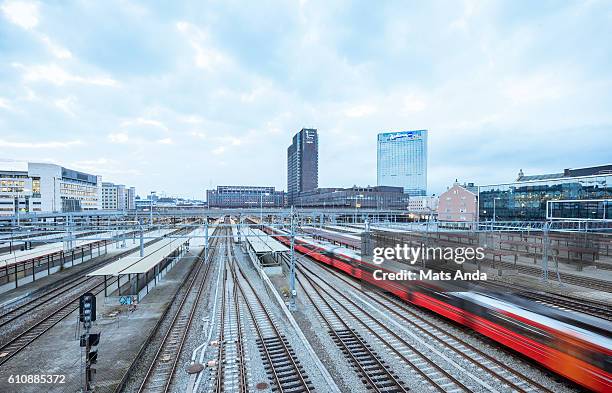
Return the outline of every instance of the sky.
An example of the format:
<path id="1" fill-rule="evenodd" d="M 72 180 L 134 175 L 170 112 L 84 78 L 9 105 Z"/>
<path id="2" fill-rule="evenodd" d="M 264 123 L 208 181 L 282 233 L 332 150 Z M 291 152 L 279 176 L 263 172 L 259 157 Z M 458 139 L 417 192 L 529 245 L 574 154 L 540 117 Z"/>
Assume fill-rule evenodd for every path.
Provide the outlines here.
<path id="1" fill-rule="evenodd" d="M 376 184 L 376 136 L 378 132 L 429 129 L 428 192 L 440 193 L 455 180 L 485 184 L 513 181 L 521 168 L 528 175 L 612 162 L 612 1 L 310 1 L 183 1 L 179 2 L 77 1 L 47 2 L 0 0 L 0 161 L 54 162 L 73 169 L 102 175 L 104 181 L 134 185 L 140 195 L 150 192 L 203 199 L 205 189 L 220 185 L 270 185 L 286 190 L 286 151 L 293 135 L 302 128 L 319 129 L 319 187 L 345 187 Z"/>

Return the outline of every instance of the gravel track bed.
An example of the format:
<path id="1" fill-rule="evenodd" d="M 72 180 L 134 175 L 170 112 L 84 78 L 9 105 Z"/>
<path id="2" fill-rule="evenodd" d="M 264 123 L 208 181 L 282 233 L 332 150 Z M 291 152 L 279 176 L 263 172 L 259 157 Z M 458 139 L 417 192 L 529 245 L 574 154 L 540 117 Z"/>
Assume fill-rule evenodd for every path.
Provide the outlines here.
<path id="1" fill-rule="evenodd" d="M 432 323 L 437 327 L 436 334 L 442 336 L 449 332 L 505 364 L 530 379 L 534 380 L 554 392 L 570 392 L 577 390 L 566 383 L 558 383 L 562 379 L 547 372 L 505 349 L 501 348 L 498 344 L 479 334 L 464 328 L 459 328 L 440 317 L 411 305 L 402 302 L 401 307 L 405 307 L 422 318 Z M 333 283 L 335 288 L 339 288 L 355 302 L 368 310 L 362 300 L 366 300 L 370 305 L 375 303 L 348 285 L 334 274 L 324 269 L 313 262 L 308 262 L 307 266 L 311 268 L 316 265 L 315 272 L 325 278 L 326 282 Z M 387 327 L 392 327 L 394 332 L 425 353 L 444 369 L 448 371 L 471 388 L 473 384 L 469 384 L 464 373 L 453 372 L 454 366 L 448 362 L 445 358 L 433 353 L 419 341 L 408 335 L 401 329 L 395 328 L 390 322 Z M 478 371 L 479 367 L 467 360 L 456 360 L 455 363 L 476 375 L 480 376 L 486 371 Z M 398 309 L 398 307 L 381 296 L 379 291 L 369 288 L 361 287 L 361 291 L 367 293 L 382 302 Z M 486 381 L 490 386 L 501 391 L 509 389 L 497 379 L 490 377 Z M 416 332 L 406 322 L 396 318 L 397 323 Z M 481 386 L 481 391 L 485 392 L 491 390 Z M 367 338 L 367 333 L 361 328 L 362 335 Z M 456 357 L 449 356 L 449 358 L 456 359 Z M 348 279 L 355 284 L 356 281 Z"/>

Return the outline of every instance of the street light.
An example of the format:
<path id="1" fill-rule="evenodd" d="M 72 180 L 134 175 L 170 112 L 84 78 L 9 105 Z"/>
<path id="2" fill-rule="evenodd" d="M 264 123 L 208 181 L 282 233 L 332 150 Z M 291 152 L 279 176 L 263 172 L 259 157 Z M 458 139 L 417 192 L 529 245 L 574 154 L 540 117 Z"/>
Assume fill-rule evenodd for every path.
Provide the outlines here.
<path id="1" fill-rule="evenodd" d="M 149 225 L 151 226 L 153 223 L 153 209 L 152 211 L 153 205 L 153 196 L 155 193 L 155 191 L 151 191 L 149 196 L 150 202 L 150 218 Z"/>
<path id="2" fill-rule="evenodd" d="M 493 226 L 495 222 L 496 214 L 496 200 L 500 200 L 502 198 L 496 197 L 494 197 L 493 200 L 493 209 L 492 226 Z"/>

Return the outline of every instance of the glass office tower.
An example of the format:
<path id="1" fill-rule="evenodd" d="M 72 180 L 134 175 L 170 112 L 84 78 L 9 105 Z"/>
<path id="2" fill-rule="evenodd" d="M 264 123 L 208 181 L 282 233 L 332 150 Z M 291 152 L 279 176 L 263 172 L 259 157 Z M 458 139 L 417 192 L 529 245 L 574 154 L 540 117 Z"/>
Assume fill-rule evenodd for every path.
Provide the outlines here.
<path id="1" fill-rule="evenodd" d="M 412 196 L 425 196 L 427 189 L 427 130 L 417 130 L 413 131 L 408 131 L 383 133 L 378 134 L 377 149 L 377 184 L 380 186 L 399 186 L 404 188 L 404 192 Z"/>

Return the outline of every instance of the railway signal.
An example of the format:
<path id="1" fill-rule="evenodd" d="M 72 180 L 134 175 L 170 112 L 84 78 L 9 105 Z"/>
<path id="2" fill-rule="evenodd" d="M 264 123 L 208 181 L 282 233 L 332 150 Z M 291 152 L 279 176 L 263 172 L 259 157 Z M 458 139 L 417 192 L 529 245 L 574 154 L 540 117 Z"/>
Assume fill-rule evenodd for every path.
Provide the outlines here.
<path id="1" fill-rule="evenodd" d="M 92 322 L 96 320 L 96 296 L 89 292 L 82 295 L 79 300 L 79 321 L 83 323 L 84 333 L 80 338 L 80 346 L 85 348 L 85 368 L 84 372 L 85 376 L 83 390 L 84 393 L 92 392 L 93 390 L 92 383 L 96 370 L 90 366 L 97 363 L 98 353 L 97 346 L 100 340 L 100 333 L 90 333 Z"/>

